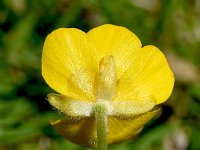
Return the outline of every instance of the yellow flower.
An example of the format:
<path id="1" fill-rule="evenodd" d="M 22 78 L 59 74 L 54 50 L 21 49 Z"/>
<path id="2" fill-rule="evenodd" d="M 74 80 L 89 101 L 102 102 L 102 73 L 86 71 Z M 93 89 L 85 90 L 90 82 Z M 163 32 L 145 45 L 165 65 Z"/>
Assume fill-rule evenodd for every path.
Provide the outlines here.
<path id="1" fill-rule="evenodd" d="M 57 131 L 67 139 L 75 143 L 85 146 L 94 147 L 96 144 L 96 131 L 94 113 L 93 107 L 100 103 L 105 105 L 108 111 L 108 126 L 107 137 L 108 143 L 117 143 L 131 138 L 138 134 L 146 123 L 157 114 L 159 110 L 157 105 L 167 100 L 172 91 L 174 83 L 174 76 L 168 65 L 166 58 L 159 49 L 154 46 L 150 45 L 142 47 L 141 43 L 137 36 L 124 27 L 107 24 L 95 28 L 86 33 L 78 29 L 72 28 L 61 28 L 54 31 L 46 38 L 43 49 L 42 60 L 42 74 L 45 80 L 50 87 L 60 94 L 48 94 L 49 103 L 65 114 L 66 118 L 62 120 L 52 121 L 51 124 L 55 127 Z"/>

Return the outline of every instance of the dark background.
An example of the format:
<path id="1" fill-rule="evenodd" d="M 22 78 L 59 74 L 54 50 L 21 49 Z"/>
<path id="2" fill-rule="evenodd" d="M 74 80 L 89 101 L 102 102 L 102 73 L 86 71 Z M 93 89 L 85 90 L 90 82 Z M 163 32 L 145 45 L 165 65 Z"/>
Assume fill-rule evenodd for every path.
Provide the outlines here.
<path id="1" fill-rule="evenodd" d="M 163 109 L 162 113 L 150 122 L 136 139 L 117 145 L 110 146 L 110 149 L 119 150 L 186 150 L 200 150 L 200 81 L 199 77 L 200 59 L 200 0 L 93 0 L 1 0 L 0 3 L 0 150 L 79 150 L 84 149 L 65 140 L 54 131 L 53 127 L 50 126 L 49 121 L 61 115 L 49 105 L 46 99 L 46 95 L 52 91 L 46 84 L 41 75 L 41 57 L 43 42 L 48 33 L 60 27 L 75 27 L 87 32 L 87 31 L 96 26 L 107 23 L 125 26 L 138 35 L 144 45 L 151 44 L 155 45 L 161 49 L 166 55 L 176 78 L 175 88 L 169 100 L 162 105 Z"/>

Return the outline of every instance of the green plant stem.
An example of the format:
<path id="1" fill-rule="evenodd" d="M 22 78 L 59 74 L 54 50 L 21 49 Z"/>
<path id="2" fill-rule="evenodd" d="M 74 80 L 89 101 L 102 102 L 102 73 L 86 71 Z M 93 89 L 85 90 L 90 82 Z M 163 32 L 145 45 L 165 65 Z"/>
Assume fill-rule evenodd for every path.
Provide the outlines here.
<path id="1" fill-rule="evenodd" d="M 97 145 L 96 150 L 106 150 L 108 149 L 107 142 L 107 109 L 105 105 L 101 104 L 97 104 L 95 108 L 95 118 L 96 122 L 97 136 Z"/>

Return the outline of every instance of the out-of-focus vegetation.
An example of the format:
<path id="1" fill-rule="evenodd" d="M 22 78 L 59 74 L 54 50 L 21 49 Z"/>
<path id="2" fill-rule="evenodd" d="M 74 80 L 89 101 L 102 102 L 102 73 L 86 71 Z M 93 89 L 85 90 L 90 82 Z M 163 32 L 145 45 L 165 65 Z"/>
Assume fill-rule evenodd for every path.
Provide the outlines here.
<path id="1" fill-rule="evenodd" d="M 98 25 L 108 23 L 124 26 L 136 33 L 143 43 L 142 45 L 153 44 L 160 48 L 167 56 L 171 67 L 175 73 L 176 81 L 175 87 L 172 95 L 168 101 L 164 104 L 162 113 L 148 124 L 137 138 L 121 144 L 115 145 L 111 145 L 109 149 L 118 150 L 130 150 L 134 149 L 139 150 L 200 150 L 200 81 L 199 77 L 200 59 L 200 0 L 92 0 L 1 0 L 0 3 L 0 150 L 77 150 L 84 149 L 65 140 L 56 133 L 49 123 L 49 119 L 54 119 L 60 116 L 48 103 L 45 99 L 47 94 L 53 91 L 46 84 L 42 78 L 41 73 L 41 55 L 43 42 L 48 33 L 57 28 L 62 27 L 75 27 L 86 31 Z"/>

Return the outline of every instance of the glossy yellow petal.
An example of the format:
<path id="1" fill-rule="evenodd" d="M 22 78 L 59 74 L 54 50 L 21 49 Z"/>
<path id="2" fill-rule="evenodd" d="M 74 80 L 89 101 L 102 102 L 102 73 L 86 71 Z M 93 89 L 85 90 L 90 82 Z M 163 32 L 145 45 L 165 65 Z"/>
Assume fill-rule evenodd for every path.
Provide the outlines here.
<path id="1" fill-rule="evenodd" d="M 63 136 L 67 139 L 77 144 L 88 147 L 95 147 L 96 143 L 96 133 L 95 120 L 92 118 L 86 118 L 81 120 L 71 119 L 62 120 L 51 122 L 51 123 L 55 128 L 59 134 Z M 118 117 L 109 117 L 108 120 L 108 142 L 109 144 L 113 143 L 117 143 L 131 138 L 137 135 L 142 129 L 146 123 L 150 120 L 158 113 L 159 109 L 157 109 L 152 111 L 131 119 L 121 119 Z"/>
<path id="2" fill-rule="evenodd" d="M 158 114 L 159 110 L 160 109 L 156 109 L 149 112 L 148 112 L 142 115 L 138 116 L 134 118 L 125 119 L 117 117 L 110 117 L 108 123 L 108 143 L 118 143 L 122 141 L 129 140 L 127 139 L 133 138 L 142 130 L 145 124 L 151 120 L 154 116 Z"/>
<path id="3" fill-rule="evenodd" d="M 117 79 L 119 79 L 129 66 L 130 65 L 130 61 L 132 58 L 133 54 L 136 49 L 141 48 L 141 43 L 137 36 L 133 33 L 127 29 L 123 27 L 109 24 L 106 24 L 95 28 L 91 30 L 87 33 L 88 38 L 91 40 L 91 44 L 96 48 L 96 52 L 94 54 L 99 62 L 101 58 L 110 55 L 114 56 L 115 61 L 116 63 L 117 75 Z"/>
<path id="4" fill-rule="evenodd" d="M 135 51 L 131 66 L 130 66 L 119 81 L 117 87 L 116 94 L 114 100 L 138 100 L 142 98 L 140 97 L 151 97 L 157 101 L 157 105 L 165 101 L 170 95 L 172 91 L 174 84 L 174 77 L 172 72 L 169 67 L 166 59 L 162 52 L 157 48 L 153 46 L 149 45 L 144 47 L 140 50 Z"/>
<path id="5" fill-rule="evenodd" d="M 53 125 L 58 133 L 64 137 L 68 140 L 69 140 L 74 143 L 87 147 L 95 147 L 96 141 L 96 132 L 95 122 L 94 118 L 86 118 L 79 120 L 81 119 L 76 119 L 72 118 L 72 119 L 61 120 L 55 121 L 51 121 L 51 125 Z"/>
<path id="6" fill-rule="evenodd" d="M 50 104 L 63 113 L 71 117 L 87 117 L 92 115 L 93 103 L 89 103 L 89 102 L 75 100 L 67 97 L 63 95 L 51 93 L 49 94 L 48 95 L 48 100 Z"/>
<path id="7" fill-rule="evenodd" d="M 90 42 L 87 39 L 86 33 L 85 33 L 80 30 L 73 28 L 61 28 L 54 31 L 50 34 L 47 37 L 44 44 L 42 56 L 42 74 L 47 84 L 57 92 L 77 100 L 94 101 L 95 96 L 94 95 L 95 90 L 94 87 L 94 80 L 96 72 L 97 72 L 98 64 L 93 56 L 93 49 Z"/>

